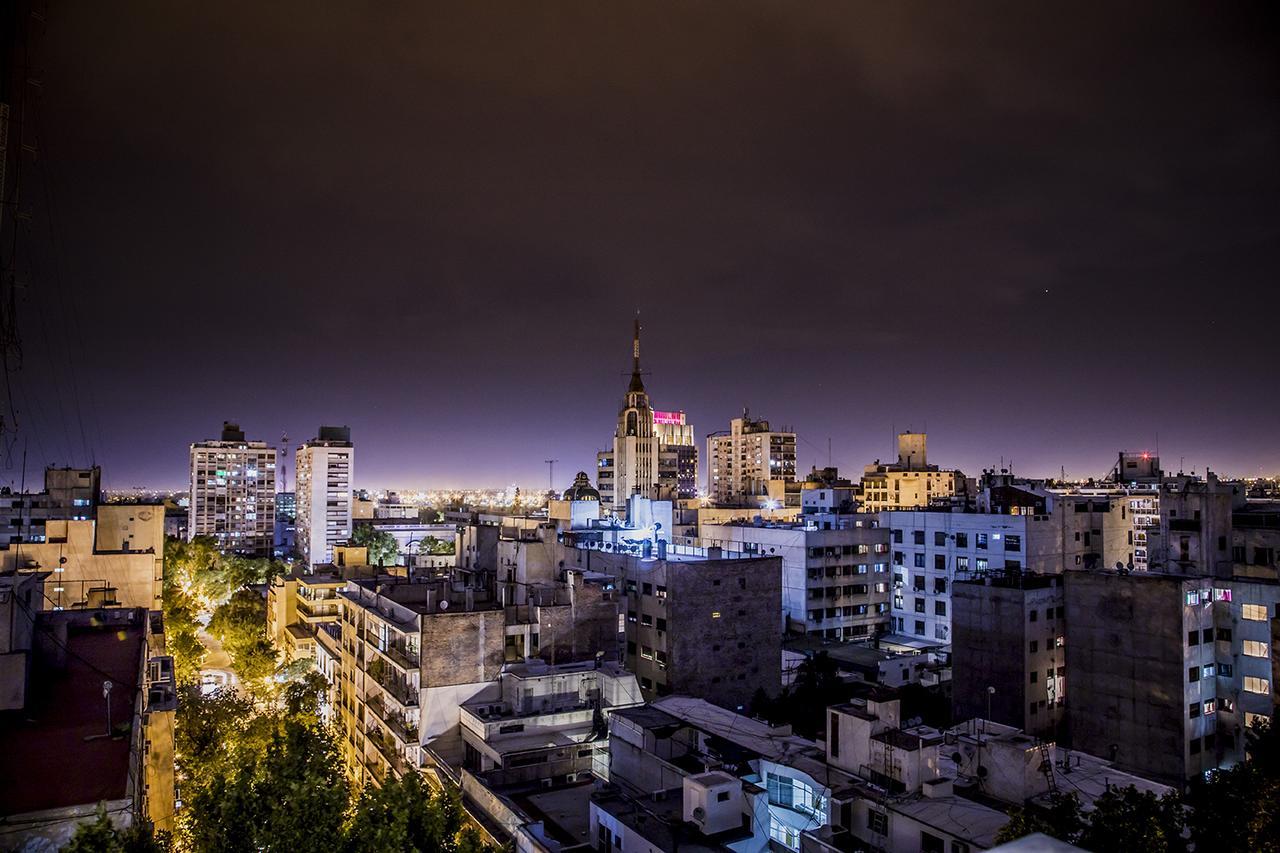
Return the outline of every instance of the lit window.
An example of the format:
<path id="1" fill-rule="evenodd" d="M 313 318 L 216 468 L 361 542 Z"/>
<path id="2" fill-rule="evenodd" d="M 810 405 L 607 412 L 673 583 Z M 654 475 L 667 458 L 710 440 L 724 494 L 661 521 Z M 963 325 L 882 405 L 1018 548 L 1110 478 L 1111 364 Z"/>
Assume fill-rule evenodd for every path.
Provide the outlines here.
<path id="1" fill-rule="evenodd" d="M 1265 642 L 1250 640 L 1246 640 L 1242 642 L 1242 652 L 1245 656 L 1264 658 L 1268 657 L 1268 648 Z"/>
<path id="2" fill-rule="evenodd" d="M 1242 607 L 1242 618 L 1251 621 L 1267 621 L 1267 609 L 1264 605 L 1250 604 L 1244 604 Z"/>
<path id="3" fill-rule="evenodd" d="M 1243 688 L 1245 692 L 1266 695 L 1270 693 L 1269 683 L 1267 679 L 1250 676 L 1245 676 L 1243 680 Z"/>
<path id="4" fill-rule="evenodd" d="M 1232 589 L 1215 588 L 1213 592 L 1215 601 L 1226 601 L 1230 602 L 1232 599 Z"/>

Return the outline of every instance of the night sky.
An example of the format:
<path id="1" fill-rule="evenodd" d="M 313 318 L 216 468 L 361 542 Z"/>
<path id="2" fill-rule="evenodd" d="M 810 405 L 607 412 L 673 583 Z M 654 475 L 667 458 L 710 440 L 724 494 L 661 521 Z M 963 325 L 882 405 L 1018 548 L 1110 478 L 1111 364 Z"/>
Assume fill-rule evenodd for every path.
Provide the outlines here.
<path id="1" fill-rule="evenodd" d="M 974 473 L 1003 457 L 1024 474 L 1105 475 L 1119 449 L 1159 448 L 1167 467 L 1249 474 L 1280 471 L 1280 73 L 1276 20 L 1263 4 L 819 3 L 601 3 L 115 2 L 58 0 L 32 50 L 42 74 L 38 119 L 45 191 L 31 189 L 33 278 L 18 307 L 24 352 L 17 403 L 20 428 L 3 479 L 17 483 L 25 444 L 30 468 L 96 458 L 110 487 L 184 484 L 188 442 L 216 436 L 223 418 L 238 419 L 253 439 L 310 438 L 320 423 L 350 424 L 356 445 L 360 486 L 544 485 L 552 456 L 561 489 L 609 443 L 629 364 L 632 315 L 642 311 L 646 380 L 656 408 L 686 408 L 699 436 L 724 427 L 743 408 L 800 432 L 800 466 L 833 460 L 850 473 L 890 452 L 893 429 L 929 430 L 931 460 Z"/>

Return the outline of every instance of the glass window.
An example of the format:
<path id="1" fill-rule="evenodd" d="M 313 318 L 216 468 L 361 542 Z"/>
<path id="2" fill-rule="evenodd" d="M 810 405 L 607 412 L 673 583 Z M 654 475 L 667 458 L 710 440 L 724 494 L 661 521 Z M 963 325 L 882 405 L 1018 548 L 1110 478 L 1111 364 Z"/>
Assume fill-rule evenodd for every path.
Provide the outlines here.
<path id="1" fill-rule="evenodd" d="M 1267 643 L 1259 641 L 1249 640 L 1242 641 L 1242 652 L 1245 656 L 1264 658 L 1268 657 L 1268 648 Z"/>
<path id="2" fill-rule="evenodd" d="M 1242 618 L 1251 621 L 1267 621 L 1268 616 L 1266 607 L 1262 605 L 1252 604 L 1244 604 L 1242 607 Z"/>

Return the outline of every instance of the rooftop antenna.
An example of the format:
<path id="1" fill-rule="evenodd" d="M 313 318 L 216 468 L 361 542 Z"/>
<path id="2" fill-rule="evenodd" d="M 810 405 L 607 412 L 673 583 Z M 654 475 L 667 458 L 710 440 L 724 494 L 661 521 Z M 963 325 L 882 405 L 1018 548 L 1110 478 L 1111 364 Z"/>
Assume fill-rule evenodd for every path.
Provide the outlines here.
<path id="1" fill-rule="evenodd" d="M 278 466 L 280 473 L 281 491 L 285 492 L 289 492 L 288 482 L 287 467 L 289 440 L 287 435 L 287 431 L 282 432 L 281 445 L 281 457 L 283 461 L 278 462 Z"/>
<path id="2" fill-rule="evenodd" d="M 554 464 L 560 460 L 556 459 L 545 459 L 544 461 L 549 467 L 549 492 L 555 492 L 554 479 Z"/>

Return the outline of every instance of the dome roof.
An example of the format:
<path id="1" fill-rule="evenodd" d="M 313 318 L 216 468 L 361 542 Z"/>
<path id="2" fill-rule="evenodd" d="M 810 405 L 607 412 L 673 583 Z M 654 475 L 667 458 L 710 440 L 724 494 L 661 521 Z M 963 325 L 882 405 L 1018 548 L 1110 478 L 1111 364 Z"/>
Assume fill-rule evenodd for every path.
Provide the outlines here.
<path id="1" fill-rule="evenodd" d="M 587 473 L 580 471 L 576 476 L 571 487 L 565 490 L 563 499 L 567 501 L 600 501 L 600 493 L 592 486 Z"/>

